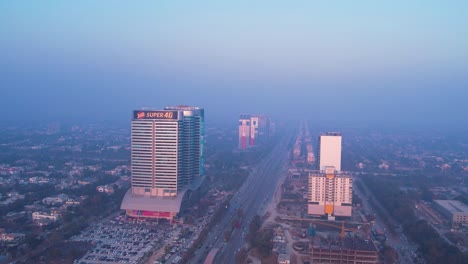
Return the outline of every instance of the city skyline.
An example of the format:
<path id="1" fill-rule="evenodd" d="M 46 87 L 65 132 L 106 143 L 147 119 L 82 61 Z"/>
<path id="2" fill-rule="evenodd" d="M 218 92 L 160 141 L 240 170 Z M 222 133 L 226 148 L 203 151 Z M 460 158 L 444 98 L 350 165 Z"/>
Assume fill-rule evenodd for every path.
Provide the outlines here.
<path id="1" fill-rule="evenodd" d="M 424 125 L 465 127 L 464 115 L 468 110 L 465 103 L 468 65 L 467 3 L 460 1 L 447 3 L 394 1 L 387 3 L 364 1 L 349 3 L 312 3 L 308 2 L 280 3 L 268 1 L 227 3 L 205 2 L 144 2 L 140 4 L 103 2 L 57 3 L 20 3 L 16 1 L 5 1 L 0 4 L 0 78 L 2 90 L 1 111 L 9 113 L 0 117 L 1 124 L 27 123 L 20 116 L 35 115 L 34 122 L 67 121 L 124 122 L 131 109 L 169 104 L 203 105 L 209 110 L 210 120 L 222 120 L 226 115 L 234 119 L 241 112 L 260 112 L 275 118 L 302 118 L 315 113 L 314 120 L 318 122 L 368 124 L 393 124 L 397 126 Z"/>
<path id="2" fill-rule="evenodd" d="M 170 263 L 205 264 L 364 262 L 369 264 L 386 263 L 468 263 L 468 123 L 465 118 L 468 111 L 468 1 L 332 1 L 176 1 L 30 1 L 0 1 L 0 124 L 0 263 Z"/>
<path id="3" fill-rule="evenodd" d="M 318 128 L 309 121 L 304 121 L 289 127 L 280 127 L 274 138 L 246 151 L 238 151 L 238 134 L 227 126 L 209 127 L 206 132 L 206 175 L 199 186 L 173 196 L 155 197 L 148 193 L 174 195 L 171 191 L 187 182 L 185 176 L 174 178 L 174 150 L 189 151 L 198 149 L 196 122 L 182 126 L 194 128 L 195 140 L 181 140 L 183 144 L 175 149 L 174 136 L 188 134 L 173 131 L 175 119 L 197 108 L 178 106 L 155 110 L 136 110 L 133 114 L 132 135 L 126 129 L 101 125 L 74 126 L 62 129 L 58 124 L 35 128 L 13 127 L 1 130 L 0 177 L 2 184 L 0 230 L 1 256 L 27 264 L 40 258 L 47 262 L 71 263 L 76 260 L 94 263 L 98 261 L 136 263 L 144 262 L 148 258 L 152 261 L 198 263 L 204 260 L 214 263 L 236 263 L 235 259 L 248 259 L 259 245 L 257 238 L 269 245 L 264 254 L 277 258 L 281 263 L 294 258 L 314 262 L 326 261 L 339 255 L 347 259 L 365 256 L 370 263 L 388 262 L 393 263 L 420 263 L 425 259 L 429 263 L 466 263 L 466 246 L 457 239 L 466 237 L 466 173 L 468 169 L 466 157 L 466 137 L 453 138 L 432 130 L 427 133 L 352 131 L 344 132 L 342 172 L 326 166 L 324 171 L 315 171 L 311 152 L 314 146 L 336 154 L 341 151 L 339 145 L 321 140 L 317 145 L 312 139 L 318 136 Z M 318 150 L 316 162 L 339 165 L 337 155 L 329 155 L 329 160 Z M 330 244 L 342 246 L 343 251 L 329 254 Z M 132 196 L 132 189 L 136 189 L 141 195 Z M 197 152 L 193 160 L 202 160 Z M 45 252 L 34 249 L 48 247 Z M 192 171 L 198 174 L 197 164 Z M 278 228 L 263 228 L 274 225 Z M 158 180 L 152 176 L 163 176 Z"/>

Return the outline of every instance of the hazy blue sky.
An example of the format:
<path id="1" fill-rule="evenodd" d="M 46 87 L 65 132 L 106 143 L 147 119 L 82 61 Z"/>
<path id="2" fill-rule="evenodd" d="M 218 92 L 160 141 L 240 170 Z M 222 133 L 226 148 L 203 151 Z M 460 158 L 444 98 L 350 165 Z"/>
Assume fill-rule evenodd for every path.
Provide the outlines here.
<path id="1" fill-rule="evenodd" d="M 5 1 L 0 2 L 0 118 L 4 125 L 19 120 L 60 121 L 67 117 L 81 122 L 87 118 L 91 121 L 108 120 L 126 122 L 130 120 L 130 110 L 142 107 L 161 107 L 174 104 L 189 104 L 205 107 L 207 119 L 236 118 L 240 112 L 257 112 L 279 117 L 309 117 L 321 122 L 400 123 L 466 124 L 468 109 L 468 1 L 324 1 L 51 1 Z"/>

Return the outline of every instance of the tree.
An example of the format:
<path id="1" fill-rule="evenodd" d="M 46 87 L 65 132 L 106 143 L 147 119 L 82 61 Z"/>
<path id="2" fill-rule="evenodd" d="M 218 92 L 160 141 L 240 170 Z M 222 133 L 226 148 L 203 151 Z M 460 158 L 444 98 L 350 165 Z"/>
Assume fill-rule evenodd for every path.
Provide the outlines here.
<path id="1" fill-rule="evenodd" d="M 262 224 L 262 220 L 260 216 L 258 215 L 256 215 L 252 220 L 249 226 L 249 231 L 251 234 L 255 234 L 260 228 Z"/>
<path id="2" fill-rule="evenodd" d="M 237 209 L 237 215 L 240 217 L 244 216 L 243 215 L 243 210 L 244 209 L 241 208 Z"/>
<path id="3" fill-rule="evenodd" d="M 270 229 L 266 230 L 265 230 L 257 232 L 258 235 L 255 238 L 256 242 L 255 243 L 259 251 L 262 255 L 263 257 L 267 257 L 271 254 L 273 246 L 273 241 L 272 243 L 273 235 L 273 231 Z"/>
<path id="4" fill-rule="evenodd" d="M 237 252 L 235 259 L 236 263 L 239 264 L 244 263 L 246 260 L 248 256 L 248 254 L 247 250 L 243 247 Z"/>
<path id="5" fill-rule="evenodd" d="M 432 202 L 433 198 L 433 194 L 432 193 L 428 188 L 429 187 L 425 186 L 421 188 L 422 194 L 421 192 L 421 197 L 424 201 L 431 202 Z"/>
<path id="6" fill-rule="evenodd" d="M 257 247 L 259 241 L 257 240 L 259 236 L 259 230 L 262 224 L 262 220 L 260 216 L 258 215 L 254 216 L 254 217 L 249 225 L 249 232 L 246 238 L 248 239 L 248 241 L 252 247 Z"/>
<path id="7" fill-rule="evenodd" d="M 225 242 L 229 241 L 231 236 L 231 232 L 228 230 L 227 229 L 224 233 L 224 240 Z"/>
<path id="8" fill-rule="evenodd" d="M 398 263 L 398 255 L 393 248 L 389 247 L 390 246 L 385 246 L 383 249 L 384 264 L 385 263 L 390 263 L 388 264 Z"/>

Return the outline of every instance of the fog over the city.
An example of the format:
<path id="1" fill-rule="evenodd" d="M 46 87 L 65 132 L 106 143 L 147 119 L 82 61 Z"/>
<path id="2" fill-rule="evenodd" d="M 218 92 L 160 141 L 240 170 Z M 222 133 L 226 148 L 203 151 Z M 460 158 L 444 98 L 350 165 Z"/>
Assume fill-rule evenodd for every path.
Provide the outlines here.
<path id="1" fill-rule="evenodd" d="M 387 4 L 365 1 L 336 4 L 300 2 L 294 4 L 284 3 L 237 1 L 230 3 L 211 1 L 181 3 L 152 1 L 143 3 L 85 2 L 71 4 L 23 3 L 5 1 L 0 4 L 0 107 L 2 123 L 67 121 L 76 122 L 128 122 L 132 109 L 147 107 L 157 108 L 177 104 L 197 105 L 205 108 L 208 122 L 225 118 L 232 119 L 242 112 L 264 113 L 277 118 L 297 119 L 307 117 L 319 122 L 351 124 L 440 125 L 463 126 L 468 107 L 465 101 L 468 96 L 468 27 L 468 4 L 395 1 Z"/>

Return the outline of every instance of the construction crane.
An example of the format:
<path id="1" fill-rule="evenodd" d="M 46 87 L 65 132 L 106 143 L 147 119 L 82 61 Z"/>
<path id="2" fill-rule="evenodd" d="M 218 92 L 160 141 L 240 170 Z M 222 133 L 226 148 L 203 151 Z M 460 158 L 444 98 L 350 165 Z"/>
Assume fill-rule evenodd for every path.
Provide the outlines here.
<path id="1" fill-rule="evenodd" d="M 342 222 L 341 231 L 340 235 L 341 239 L 344 239 L 345 235 L 344 222 L 343 220 Z"/>

